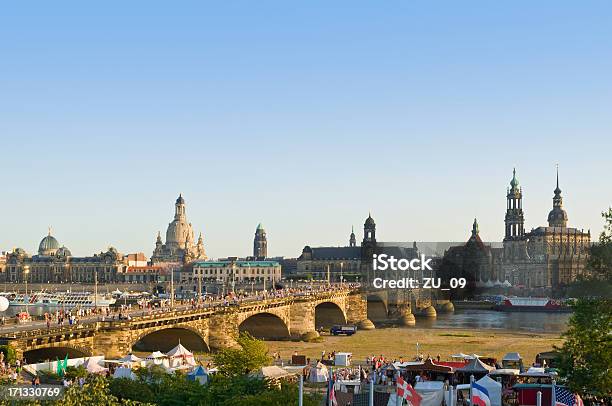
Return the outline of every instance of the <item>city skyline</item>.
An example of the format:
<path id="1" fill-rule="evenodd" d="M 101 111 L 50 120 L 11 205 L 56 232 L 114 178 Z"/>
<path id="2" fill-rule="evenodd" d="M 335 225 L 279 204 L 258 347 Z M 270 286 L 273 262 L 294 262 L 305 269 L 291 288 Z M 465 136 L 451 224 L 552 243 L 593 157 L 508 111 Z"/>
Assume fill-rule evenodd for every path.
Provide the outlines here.
<path id="1" fill-rule="evenodd" d="M 0 250 L 21 247 L 33 252 L 49 225 L 75 255 L 90 255 L 112 244 L 124 252 L 152 251 L 157 233 L 166 229 L 172 213 L 172 203 L 181 191 L 188 202 L 188 215 L 196 230 L 202 230 L 207 253 L 213 257 L 250 254 L 256 225 L 262 221 L 268 234 L 268 255 L 298 255 L 305 244 L 335 245 L 347 243 L 352 225 L 358 231 L 370 210 L 379 225 L 381 239 L 388 241 L 435 240 L 465 241 L 474 217 L 478 217 L 483 240 L 500 240 L 504 234 L 505 190 L 515 166 L 524 189 L 525 223 L 529 228 L 544 224 L 552 203 L 557 162 L 570 225 L 591 229 L 595 238 L 601 229 L 600 213 L 612 204 L 612 191 L 605 176 L 612 168 L 612 101 L 611 4 L 599 2 L 471 3 L 448 2 L 435 6 L 406 2 L 386 4 L 314 1 L 302 6 L 279 1 L 223 3 L 187 2 L 182 5 L 112 2 L 99 5 L 38 4 L 34 13 L 26 4 L 6 4 L 0 17 L 0 142 L 3 197 L 0 201 Z"/>
<path id="2" fill-rule="evenodd" d="M 147 257 L 151 257 L 151 253 L 147 250 L 148 247 L 140 249 L 123 250 L 120 242 L 107 244 L 102 246 L 98 249 L 90 252 L 83 252 L 75 251 L 72 244 L 61 239 L 53 232 L 54 228 L 52 225 L 47 228 L 48 232 L 48 235 L 52 235 L 60 240 L 60 245 L 68 248 L 77 255 L 88 255 L 94 253 L 102 252 L 112 246 L 124 254 L 135 252 L 144 252 Z M 241 246 L 243 245 L 236 244 L 235 249 L 231 252 L 225 252 L 219 255 L 212 254 L 209 258 L 219 258 L 231 256 L 245 257 L 253 254 Z M 390 241 L 405 242 L 417 241 L 421 242 L 426 241 L 450 241 L 461 242 L 467 239 L 469 227 L 467 227 L 465 232 L 466 238 L 453 240 L 447 239 L 433 239 L 411 238 L 386 238 Z M 324 242 L 315 241 L 311 241 L 304 244 L 297 250 L 299 254 L 295 254 L 292 252 L 276 252 L 272 246 L 270 257 L 280 256 L 289 257 L 298 257 L 301 249 L 306 245 L 311 245 L 315 246 L 324 245 Z M 584 231 L 590 230 L 595 241 L 598 235 L 601 230 L 584 227 L 579 224 L 572 223 L 570 214 L 570 218 L 569 225 L 584 229 Z M 193 224 L 194 230 L 201 230 L 202 234 L 204 234 L 203 229 L 198 227 L 198 225 L 191 221 L 190 212 L 190 206 L 187 201 L 186 208 L 188 217 L 187 221 Z M 542 222 L 532 223 L 527 222 L 526 229 L 536 228 L 539 226 L 546 225 L 546 221 L 540 221 Z M 38 248 L 29 249 L 25 246 L 15 246 L 5 250 L 9 251 L 16 248 L 24 248 L 29 254 L 35 254 Z M 341 239 L 336 242 L 331 244 L 333 246 L 339 246 L 348 245 L 348 237 L 350 233 L 346 235 L 345 241 Z M 358 224 L 356 227 L 357 231 L 357 238 L 360 242 L 362 231 L 362 224 Z M 258 222 L 255 228 L 255 232 L 251 233 L 250 242 L 252 245 L 253 237 L 263 222 Z M 207 238 L 204 242 L 207 251 L 210 242 L 215 247 L 214 241 L 209 241 Z M 481 233 L 484 235 L 490 234 L 480 226 Z M 524 206 L 528 218 L 530 210 L 528 206 Z M 161 229 L 155 234 L 160 233 L 165 236 L 165 229 Z M 498 239 L 485 239 L 488 241 L 501 241 L 502 237 Z M 379 236 L 385 234 L 380 232 L 381 229 L 379 221 Z M 355 224 L 351 226 L 351 231 L 355 228 Z M 180 192 L 179 199 L 184 195 Z M 38 247 L 39 240 L 34 246 Z M 523 188 L 522 181 L 519 187 Z M 480 218 L 477 222 L 481 223 Z M 378 216 L 374 215 L 372 216 L 376 218 Z M 502 228 L 502 236 L 503 234 L 503 226 Z M 154 251 L 152 247 L 150 251 Z"/>

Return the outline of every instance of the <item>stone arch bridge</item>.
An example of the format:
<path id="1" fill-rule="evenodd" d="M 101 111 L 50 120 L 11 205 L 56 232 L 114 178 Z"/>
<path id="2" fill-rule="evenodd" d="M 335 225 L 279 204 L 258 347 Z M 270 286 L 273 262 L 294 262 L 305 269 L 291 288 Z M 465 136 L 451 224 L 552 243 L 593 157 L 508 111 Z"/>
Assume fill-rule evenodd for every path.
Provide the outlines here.
<path id="1" fill-rule="evenodd" d="M 28 361 L 53 359 L 57 356 L 88 356 L 103 353 L 108 359 L 126 355 L 136 344 L 149 337 L 158 335 L 162 342 L 171 347 L 176 345 L 176 338 L 165 333 L 169 331 L 186 333 L 198 339 L 205 350 L 214 350 L 236 346 L 236 339 L 240 331 L 246 331 L 257 337 L 273 339 L 297 338 L 320 327 L 328 327 L 334 324 L 349 323 L 374 328 L 367 318 L 367 299 L 355 290 L 337 291 L 243 303 L 239 305 L 177 311 L 158 312 L 134 317 L 130 320 L 100 321 L 56 328 L 29 330 L 0 335 L 0 343 L 13 347 L 19 356 L 25 356 Z"/>

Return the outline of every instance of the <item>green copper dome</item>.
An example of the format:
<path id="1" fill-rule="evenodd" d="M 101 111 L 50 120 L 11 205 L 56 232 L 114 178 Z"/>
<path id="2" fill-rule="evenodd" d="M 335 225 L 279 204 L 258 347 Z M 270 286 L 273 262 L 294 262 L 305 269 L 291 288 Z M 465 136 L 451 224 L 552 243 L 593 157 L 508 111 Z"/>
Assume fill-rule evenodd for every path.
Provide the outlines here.
<path id="1" fill-rule="evenodd" d="M 516 171 L 517 170 L 513 169 L 513 177 L 510 183 L 510 184 L 512 188 L 517 188 L 519 186 L 519 182 L 516 176 Z"/>

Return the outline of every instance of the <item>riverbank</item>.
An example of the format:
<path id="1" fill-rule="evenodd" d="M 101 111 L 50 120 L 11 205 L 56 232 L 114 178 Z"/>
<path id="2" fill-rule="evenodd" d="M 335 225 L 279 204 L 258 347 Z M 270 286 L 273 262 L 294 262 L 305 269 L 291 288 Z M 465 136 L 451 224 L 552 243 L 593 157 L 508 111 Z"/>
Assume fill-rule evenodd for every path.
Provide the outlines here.
<path id="1" fill-rule="evenodd" d="M 554 345 L 560 346 L 563 341 L 558 334 L 503 331 L 488 329 L 451 329 L 447 330 L 416 328 L 386 328 L 367 331 L 363 330 L 352 336 L 322 336 L 320 342 L 265 341 L 271 354 L 279 351 L 283 359 L 290 359 L 291 355 L 295 351 L 313 359 L 320 358 L 322 351 L 337 351 L 352 352 L 355 360 L 362 361 L 369 355 L 384 355 L 385 357 L 411 359 L 416 355 L 416 343 L 419 343 L 419 350 L 422 355 L 435 357 L 439 354 L 442 360 L 450 360 L 450 355 L 459 352 L 494 357 L 500 360 L 507 352 L 519 352 L 528 366 L 533 362 L 537 353 L 551 350 Z"/>

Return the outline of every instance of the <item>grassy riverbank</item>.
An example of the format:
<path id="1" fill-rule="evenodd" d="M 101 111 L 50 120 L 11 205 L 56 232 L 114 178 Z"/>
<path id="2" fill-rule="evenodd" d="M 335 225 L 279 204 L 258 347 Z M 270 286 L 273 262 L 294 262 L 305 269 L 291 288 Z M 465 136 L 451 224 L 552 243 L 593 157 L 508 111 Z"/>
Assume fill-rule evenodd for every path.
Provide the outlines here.
<path id="1" fill-rule="evenodd" d="M 533 362 L 537 353 L 551 350 L 554 345 L 559 345 L 563 342 L 559 334 L 514 332 L 493 330 L 457 329 L 449 330 L 409 328 L 386 328 L 367 331 L 360 331 L 351 337 L 339 336 L 323 336 L 320 342 L 309 343 L 285 341 L 266 341 L 271 354 L 278 351 L 284 359 L 289 359 L 294 351 L 312 358 L 319 358 L 322 351 L 339 351 L 352 352 L 355 360 L 364 361 L 366 356 L 383 354 L 387 357 L 408 359 L 413 358 L 416 353 L 416 343 L 419 343 L 421 354 L 435 356 L 440 355 L 442 360 L 450 360 L 450 355 L 459 352 L 470 354 L 474 353 L 484 356 L 491 356 L 501 360 L 504 354 L 511 352 L 519 352 L 528 366 Z"/>

